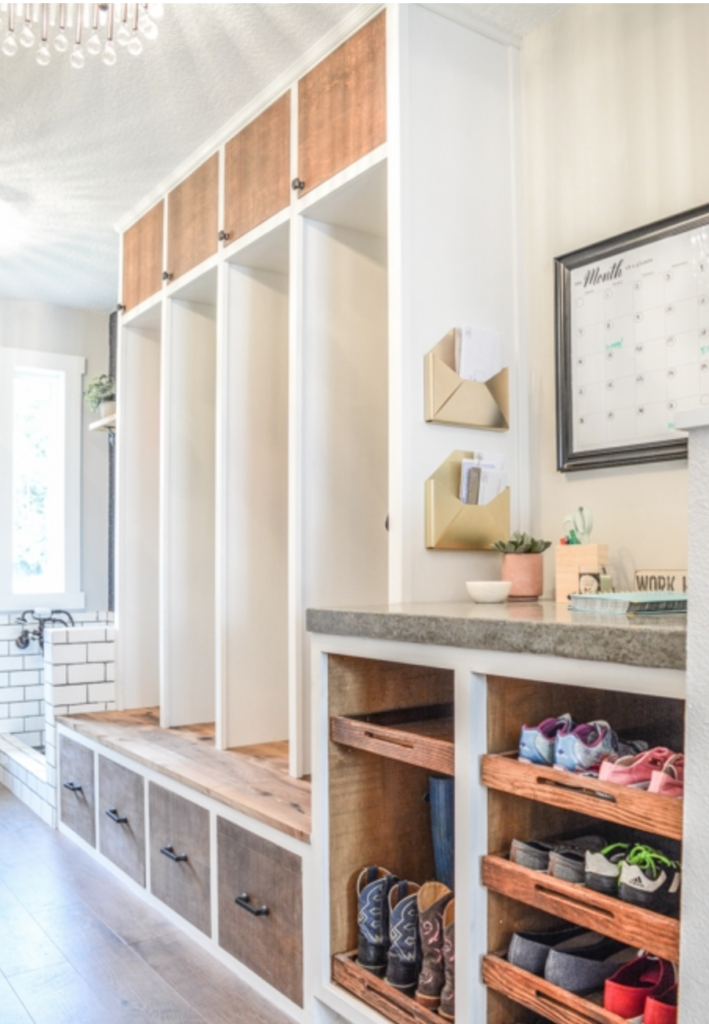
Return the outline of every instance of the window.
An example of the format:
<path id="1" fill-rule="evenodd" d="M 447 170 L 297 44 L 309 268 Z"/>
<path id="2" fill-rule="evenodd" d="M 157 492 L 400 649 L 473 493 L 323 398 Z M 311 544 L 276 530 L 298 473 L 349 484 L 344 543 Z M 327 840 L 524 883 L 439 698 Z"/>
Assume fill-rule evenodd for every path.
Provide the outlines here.
<path id="1" fill-rule="evenodd" d="M 0 610 L 6 611 L 41 606 L 47 607 L 84 608 L 84 597 L 81 591 L 81 426 L 83 358 L 0 347 Z"/>

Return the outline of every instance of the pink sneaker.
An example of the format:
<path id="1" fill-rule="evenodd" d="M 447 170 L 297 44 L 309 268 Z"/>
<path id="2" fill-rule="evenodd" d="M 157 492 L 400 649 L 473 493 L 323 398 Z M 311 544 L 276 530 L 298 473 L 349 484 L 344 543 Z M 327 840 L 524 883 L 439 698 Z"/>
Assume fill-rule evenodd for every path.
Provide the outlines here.
<path id="1" fill-rule="evenodd" d="M 653 776 L 662 772 L 667 762 L 675 756 L 672 751 L 666 748 L 656 747 L 638 754 L 621 757 L 614 761 L 606 760 L 600 764 L 599 780 L 648 790 Z"/>
<path id="2" fill-rule="evenodd" d="M 649 792 L 682 799 L 683 795 L 684 754 L 674 754 L 665 763 L 661 769 L 652 772 L 649 787 Z"/>

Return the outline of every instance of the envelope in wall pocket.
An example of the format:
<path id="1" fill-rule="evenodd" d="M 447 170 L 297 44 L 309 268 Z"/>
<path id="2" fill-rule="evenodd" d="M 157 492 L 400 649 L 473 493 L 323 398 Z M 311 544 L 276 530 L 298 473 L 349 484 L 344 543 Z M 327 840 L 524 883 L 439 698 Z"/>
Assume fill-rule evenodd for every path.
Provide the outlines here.
<path id="1" fill-rule="evenodd" d="M 462 379 L 455 370 L 455 331 L 453 328 L 424 358 L 425 382 L 425 421 L 474 427 L 484 429 L 504 431 L 509 429 L 509 370 L 505 368 L 484 383 Z"/>
<path id="2" fill-rule="evenodd" d="M 472 458 L 474 453 L 455 451 L 426 482 L 426 547 L 432 549 L 466 550 L 491 548 L 497 539 L 510 537 L 510 491 L 508 487 L 492 501 L 485 505 L 470 505 L 462 503 L 458 496 L 462 458 Z"/>

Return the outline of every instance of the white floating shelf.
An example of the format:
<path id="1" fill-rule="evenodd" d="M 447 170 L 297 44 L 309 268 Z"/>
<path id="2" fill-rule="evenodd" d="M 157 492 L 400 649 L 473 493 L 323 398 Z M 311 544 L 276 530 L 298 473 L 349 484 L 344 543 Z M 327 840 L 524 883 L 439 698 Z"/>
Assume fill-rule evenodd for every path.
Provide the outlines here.
<path id="1" fill-rule="evenodd" d="M 116 413 L 102 419 L 95 421 L 89 424 L 89 431 L 108 431 L 112 432 L 115 431 L 116 419 Z"/>

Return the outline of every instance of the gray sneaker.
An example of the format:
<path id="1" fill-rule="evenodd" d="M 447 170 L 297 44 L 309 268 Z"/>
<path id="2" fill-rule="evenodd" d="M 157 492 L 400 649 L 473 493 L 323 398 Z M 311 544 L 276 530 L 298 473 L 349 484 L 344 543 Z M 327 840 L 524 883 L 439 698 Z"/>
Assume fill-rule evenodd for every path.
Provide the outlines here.
<path id="1" fill-rule="evenodd" d="M 585 879 L 586 853 L 602 850 L 606 845 L 606 841 L 603 837 L 591 835 L 557 844 L 555 849 L 551 853 L 549 859 L 549 874 L 559 879 L 576 884 L 583 884 Z"/>
<path id="2" fill-rule="evenodd" d="M 548 872 L 550 855 L 554 847 L 553 841 L 545 841 L 533 840 L 526 842 L 513 838 L 510 849 L 510 861 L 524 867 L 537 871 Z"/>
<path id="3" fill-rule="evenodd" d="M 599 941 L 585 949 L 577 948 L 572 950 L 568 946 L 551 950 L 545 964 L 544 976 L 547 981 L 566 991 L 580 995 L 585 995 L 603 988 L 605 981 L 624 963 L 638 955 L 638 951 L 616 940 L 603 937 Z"/>
<path id="4" fill-rule="evenodd" d="M 528 932 L 517 932 L 513 934 L 507 954 L 508 962 L 534 975 L 543 976 L 547 959 L 553 949 L 558 948 L 570 949 L 583 948 L 595 948 L 603 936 L 577 926 L 568 926 L 554 931 Z"/>

